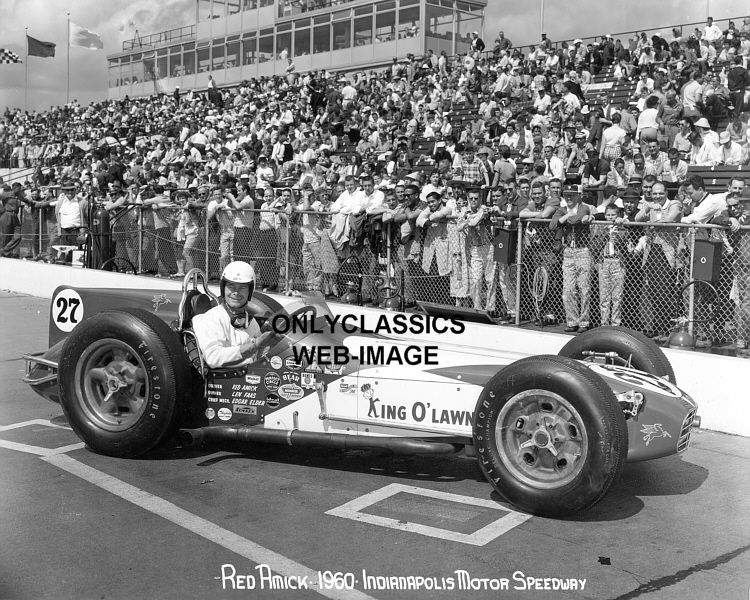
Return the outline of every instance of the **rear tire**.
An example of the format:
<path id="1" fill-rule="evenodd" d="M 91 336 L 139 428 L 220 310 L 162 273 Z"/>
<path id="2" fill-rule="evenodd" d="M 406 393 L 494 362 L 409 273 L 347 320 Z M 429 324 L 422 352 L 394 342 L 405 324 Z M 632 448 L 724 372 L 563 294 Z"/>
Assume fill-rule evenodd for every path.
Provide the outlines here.
<path id="1" fill-rule="evenodd" d="M 509 502 L 523 511 L 544 516 L 563 517 L 591 507 L 599 501 L 621 474 L 628 449 L 625 418 L 609 386 L 586 366 L 568 358 L 546 355 L 522 359 L 502 369 L 486 385 L 475 407 L 473 435 L 480 467 L 497 492 Z"/>
<path id="2" fill-rule="evenodd" d="M 134 457 L 148 452 L 173 432 L 184 414 L 189 394 L 188 386 L 192 379 L 188 362 L 178 336 L 161 319 L 143 310 L 126 309 L 105 311 L 86 320 L 75 328 L 66 342 L 59 365 L 59 378 L 62 409 L 75 433 L 95 452 L 115 457 Z"/>
<path id="3" fill-rule="evenodd" d="M 672 367 L 668 359 L 660 347 L 652 340 L 641 333 L 624 327 L 614 326 L 605 326 L 593 329 L 579 335 L 572 339 L 559 351 L 558 355 L 579 360 L 586 360 L 585 351 L 606 352 L 615 352 L 626 362 L 630 361 L 632 368 L 666 379 L 676 385 L 676 378 Z"/>

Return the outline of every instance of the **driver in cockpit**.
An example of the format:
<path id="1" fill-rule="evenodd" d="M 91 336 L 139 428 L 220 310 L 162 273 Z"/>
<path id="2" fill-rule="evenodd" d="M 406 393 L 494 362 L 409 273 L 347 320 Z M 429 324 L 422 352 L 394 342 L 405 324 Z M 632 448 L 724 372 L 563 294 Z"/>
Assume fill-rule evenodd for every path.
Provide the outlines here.
<path id="1" fill-rule="evenodd" d="M 248 304 L 252 298 L 256 280 L 253 266 L 243 261 L 234 261 L 227 265 L 222 273 L 220 288 L 221 304 L 202 314 L 195 316 L 192 321 L 192 327 L 206 364 L 210 368 L 231 368 L 249 364 L 257 361 L 268 351 L 270 338 L 274 335 L 273 330 L 262 333 L 258 324 L 249 312 Z"/>

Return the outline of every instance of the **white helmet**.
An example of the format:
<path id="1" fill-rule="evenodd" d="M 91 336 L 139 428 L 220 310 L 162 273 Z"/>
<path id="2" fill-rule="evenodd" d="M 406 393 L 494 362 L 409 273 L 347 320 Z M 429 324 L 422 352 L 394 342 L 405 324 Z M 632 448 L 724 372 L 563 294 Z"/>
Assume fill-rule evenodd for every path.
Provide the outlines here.
<path id="1" fill-rule="evenodd" d="M 249 293 L 248 300 L 252 298 L 254 290 L 256 278 L 255 272 L 252 266 L 246 262 L 242 261 L 233 261 L 224 268 L 221 278 L 220 285 L 221 296 L 224 297 L 224 290 L 226 282 L 241 283 L 245 283 L 249 285 Z"/>

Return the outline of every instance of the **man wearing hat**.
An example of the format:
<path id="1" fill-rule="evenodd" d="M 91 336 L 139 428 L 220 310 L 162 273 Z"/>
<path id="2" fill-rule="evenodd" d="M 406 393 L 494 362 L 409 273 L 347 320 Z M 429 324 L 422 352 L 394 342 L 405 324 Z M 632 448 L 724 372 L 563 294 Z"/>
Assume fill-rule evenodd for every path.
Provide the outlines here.
<path id="1" fill-rule="evenodd" d="M 71 180 L 65 180 L 62 185 L 60 193 L 58 196 L 55 210 L 59 229 L 60 243 L 68 245 L 78 245 L 77 237 L 85 233 L 85 219 L 87 203 L 82 196 L 76 194 L 76 186 Z"/>
<path id="2" fill-rule="evenodd" d="M 728 131 L 724 131 L 719 136 L 719 145 L 715 151 L 715 155 L 716 165 L 741 165 L 743 161 L 743 155 L 742 146 L 731 140 L 731 135 Z"/>
<path id="3" fill-rule="evenodd" d="M 590 322 L 591 274 L 593 266 L 592 257 L 588 247 L 589 243 L 589 225 L 594 219 L 592 208 L 581 202 L 581 196 L 577 193 L 572 193 L 567 198 L 567 207 L 558 209 L 552 218 L 549 228 L 556 232 L 556 239 L 560 241 L 564 249 L 562 270 L 563 274 L 563 289 L 562 294 L 567 323 L 566 332 L 582 332 L 588 330 Z"/>
<path id="4" fill-rule="evenodd" d="M 644 283 L 643 258 L 642 253 L 633 253 L 634 249 L 638 244 L 643 231 L 638 227 L 626 227 L 627 237 L 626 243 L 628 250 L 621 259 L 625 268 L 625 276 L 623 288 L 623 297 L 625 301 L 622 305 L 622 325 L 640 331 L 643 327 L 644 320 L 642 313 L 644 306 L 642 299 Z M 622 202 L 623 207 L 622 216 L 615 220 L 615 224 L 619 226 L 630 223 L 635 222 L 640 209 L 641 199 L 638 190 L 632 187 L 627 187 L 618 194 Z"/>
<path id="5" fill-rule="evenodd" d="M 734 304 L 734 319 L 736 334 L 736 349 L 744 353 L 750 340 L 750 237 L 746 231 L 741 231 L 739 227 L 750 225 L 750 199 L 741 197 L 740 192 L 729 192 L 725 198 L 726 208 L 710 222 L 730 228 L 726 235 L 726 243 L 734 251 L 730 254 L 725 252 L 722 257 L 721 268 L 723 273 L 733 273 L 731 284 L 727 286 L 728 277 L 722 277 L 719 285 L 718 314 L 725 315 L 730 313 Z M 733 286 L 737 297 L 733 304 L 729 299 L 730 291 Z M 737 178 L 743 185 L 745 181 Z"/>

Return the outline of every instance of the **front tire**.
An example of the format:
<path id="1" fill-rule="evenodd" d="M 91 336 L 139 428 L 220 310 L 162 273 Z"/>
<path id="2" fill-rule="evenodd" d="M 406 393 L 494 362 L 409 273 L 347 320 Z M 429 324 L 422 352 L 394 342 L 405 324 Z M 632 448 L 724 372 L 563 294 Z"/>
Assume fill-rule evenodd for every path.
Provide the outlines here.
<path id="1" fill-rule="evenodd" d="M 502 369 L 486 385 L 475 407 L 473 435 L 480 465 L 485 475 L 498 493 L 509 502 L 524 511 L 543 516 L 561 517 L 589 508 L 598 502 L 621 474 L 627 452 L 627 431 L 624 416 L 609 386 L 588 368 L 573 360 L 556 356 L 546 355 L 522 359 Z"/>
<path id="2" fill-rule="evenodd" d="M 578 360 L 587 360 L 584 352 L 591 351 L 600 353 L 613 352 L 622 360 L 622 364 L 630 363 L 632 368 L 666 379 L 676 385 L 676 378 L 672 367 L 668 359 L 660 347 L 651 339 L 639 332 L 621 326 L 605 326 L 593 329 L 579 335 L 572 339 L 559 351 L 558 355 Z"/>
<path id="3" fill-rule="evenodd" d="M 128 309 L 106 311 L 88 319 L 74 329 L 65 344 L 59 366 L 59 377 L 62 408 L 74 432 L 95 452 L 116 457 L 134 457 L 148 452 L 173 431 L 185 413 L 183 403 L 189 396 L 184 385 L 192 380 L 187 359 L 177 336 L 161 319 L 143 310 Z"/>

